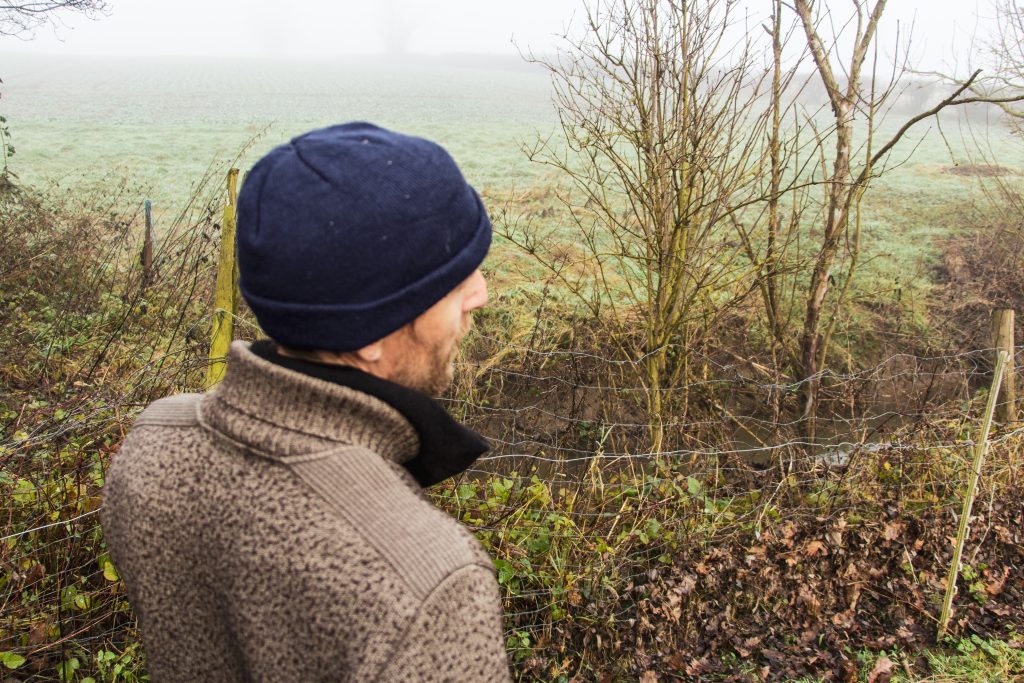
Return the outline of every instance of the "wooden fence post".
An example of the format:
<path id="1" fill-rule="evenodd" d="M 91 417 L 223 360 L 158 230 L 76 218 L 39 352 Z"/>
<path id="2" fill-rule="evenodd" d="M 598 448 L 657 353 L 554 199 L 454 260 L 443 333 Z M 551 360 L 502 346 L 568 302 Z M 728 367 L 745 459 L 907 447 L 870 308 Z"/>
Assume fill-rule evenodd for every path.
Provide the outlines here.
<path id="1" fill-rule="evenodd" d="M 1014 331 L 1014 321 L 1015 315 L 1013 309 L 997 309 L 993 311 L 992 326 L 992 345 L 996 358 L 1001 352 L 1005 351 L 1008 357 L 1003 380 L 1003 401 L 996 406 L 996 419 L 1003 424 L 1016 421 L 1018 413 L 1015 379 L 1014 354 L 1015 350 Z"/>
<path id="2" fill-rule="evenodd" d="M 153 246 L 152 223 L 152 202 L 147 198 L 144 203 L 145 223 L 145 231 L 142 255 L 143 277 L 143 289 L 148 288 L 153 279 Z"/>
<path id="3" fill-rule="evenodd" d="M 952 605 L 961 568 L 961 560 L 969 529 L 969 523 L 983 463 L 988 450 L 991 424 L 1000 390 L 1001 381 L 1006 372 L 1006 361 L 1008 354 L 998 350 L 995 373 L 987 401 L 980 434 L 974 445 L 974 456 L 969 474 L 967 487 L 964 497 L 954 549 L 946 585 L 946 591 L 938 625 L 937 640 L 941 641 L 945 637 L 952 612 Z"/>
<path id="4" fill-rule="evenodd" d="M 225 359 L 233 337 L 234 319 L 237 313 L 238 298 L 238 273 L 236 261 L 235 236 L 238 169 L 229 169 L 227 177 L 227 202 L 225 206 L 222 223 L 222 237 L 218 261 L 212 331 L 206 386 L 210 388 L 216 384 L 223 378 L 226 368 Z"/>

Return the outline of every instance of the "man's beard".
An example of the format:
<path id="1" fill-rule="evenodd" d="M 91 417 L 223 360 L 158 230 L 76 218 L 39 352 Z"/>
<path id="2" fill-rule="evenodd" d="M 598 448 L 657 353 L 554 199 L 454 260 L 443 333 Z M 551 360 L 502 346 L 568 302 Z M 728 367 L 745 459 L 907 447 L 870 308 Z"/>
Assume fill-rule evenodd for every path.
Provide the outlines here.
<path id="1" fill-rule="evenodd" d="M 396 383 L 434 397 L 441 395 L 451 384 L 453 377 L 453 368 L 450 356 L 437 346 L 433 346 L 423 353 L 407 354 L 400 366 L 396 367 L 390 379 Z"/>
<path id="2" fill-rule="evenodd" d="M 439 396 L 451 385 L 454 374 L 453 362 L 457 353 L 460 342 L 472 325 L 472 315 L 468 313 L 464 315 L 458 335 L 449 349 L 445 349 L 445 340 L 427 344 L 417 334 L 413 325 L 407 331 L 406 348 L 401 362 L 390 377 L 391 381 L 434 397 Z"/>

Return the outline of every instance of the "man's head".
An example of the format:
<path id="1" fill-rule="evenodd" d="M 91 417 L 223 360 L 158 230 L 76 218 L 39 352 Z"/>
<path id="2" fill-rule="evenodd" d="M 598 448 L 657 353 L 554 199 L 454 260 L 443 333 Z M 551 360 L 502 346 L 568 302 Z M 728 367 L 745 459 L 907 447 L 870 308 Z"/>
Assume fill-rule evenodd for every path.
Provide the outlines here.
<path id="1" fill-rule="evenodd" d="M 272 150 L 252 168 L 239 197 L 237 236 L 241 290 L 265 332 L 288 352 L 326 362 L 350 364 L 384 378 L 430 393 L 439 393 L 451 380 L 451 357 L 469 325 L 471 311 L 486 303 L 486 286 L 478 269 L 491 243 L 491 225 L 484 207 L 449 155 L 433 142 L 388 131 L 366 123 L 350 123 L 310 132 Z"/>

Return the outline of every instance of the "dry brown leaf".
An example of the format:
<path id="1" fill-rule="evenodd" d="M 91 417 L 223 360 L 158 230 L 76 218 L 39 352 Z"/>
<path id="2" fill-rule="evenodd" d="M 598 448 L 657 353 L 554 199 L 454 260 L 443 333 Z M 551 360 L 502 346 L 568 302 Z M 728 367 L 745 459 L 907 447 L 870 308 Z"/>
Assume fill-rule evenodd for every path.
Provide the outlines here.
<path id="1" fill-rule="evenodd" d="M 798 593 L 798 598 L 807 608 L 811 613 L 816 615 L 820 609 L 820 602 L 816 596 L 805 586 L 801 586 Z"/>
<path id="2" fill-rule="evenodd" d="M 854 622 L 854 611 L 849 609 L 842 612 L 838 612 L 831 617 L 831 621 L 833 625 L 843 628 L 849 628 L 853 626 Z"/>
<path id="3" fill-rule="evenodd" d="M 827 555 L 827 550 L 824 543 L 819 540 L 811 540 L 804 548 L 804 554 L 810 557 L 814 557 L 819 554 Z"/>
<path id="4" fill-rule="evenodd" d="M 642 673 L 639 679 L 639 683 L 658 683 L 658 678 L 655 672 L 651 670 L 649 670 Z"/>
<path id="5" fill-rule="evenodd" d="M 37 621 L 32 624 L 29 630 L 29 645 L 35 646 L 45 644 L 49 638 L 49 626 L 47 622 Z"/>
<path id="6" fill-rule="evenodd" d="M 889 683 L 891 678 L 894 665 L 892 661 L 887 656 L 883 655 L 876 660 L 875 665 L 870 673 L 868 677 L 868 683 Z"/>
<path id="7" fill-rule="evenodd" d="M 990 595 L 995 596 L 1002 592 L 1010 572 L 1009 567 L 1004 567 L 1001 575 L 997 572 L 989 569 L 985 570 L 984 575 L 989 580 L 985 585 L 985 591 Z"/>
<path id="8" fill-rule="evenodd" d="M 902 535 L 906 528 L 906 526 L 903 522 L 897 521 L 891 521 L 885 525 L 881 536 L 886 540 L 891 541 L 897 540 Z"/>

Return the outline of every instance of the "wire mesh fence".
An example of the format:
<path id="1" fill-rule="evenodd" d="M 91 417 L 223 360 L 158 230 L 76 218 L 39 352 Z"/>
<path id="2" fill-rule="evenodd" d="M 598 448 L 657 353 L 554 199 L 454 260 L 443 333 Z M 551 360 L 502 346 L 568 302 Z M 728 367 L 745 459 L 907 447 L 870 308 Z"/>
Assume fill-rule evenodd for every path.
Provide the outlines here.
<path id="1" fill-rule="evenodd" d="M 906 596 L 896 586 L 870 603 L 888 600 L 909 616 L 878 628 L 921 638 L 933 629 L 949 555 L 937 539 L 954 523 L 967 476 L 980 412 L 992 375 L 991 350 L 926 356 L 896 354 L 864 370 L 822 373 L 823 409 L 811 430 L 790 404 L 800 383 L 778 382 L 744 360 L 700 357 L 708 372 L 687 385 L 689 404 L 664 420 L 667 447 L 654 453 L 645 445 L 649 423 L 626 362 L 586 351 L 513 347 L 480 332 L 460 365 L 459 388 L 444 400 L 450 410 L 489 439 L 493 449 L 461 477 L 431 491 L 436 502 L 472 529 L 494 556 L 505 607 L 509 650 L 523 676 L 550 680 L 578 665 L 586 652 L 628 649 L 665 625 L 675 627 L 676 639 L 708 639 L 707 633 L 731 633 L 733 650 L 756 651 L 756 620 L 703 631 L 695 622 L 708 614 L 694 596 L 731 582 L 755 594 L 767 575 L 829 558 L 838 577 L 857 563 L 843 566 L 844 553 L 868 553 L 874 543 L 892 556 L 868 577 L 850 575 L 848 584 L 869 589 L 914 577 Z M 209 322 L 200 319 L 183 326 L 175 348 L 159 348 L 126 379 L 137 391 L 108 394 L 87 386 L 63 402 L 24 406 L 8 418 L 10 438 L 0 448 L 3 529 L 0 535 L 0 651 L 24 680 L 73 679 L 78 673 L 139 661 L 138 636 L 118 573 L 107 555 L 98 523 L 105 467 L 141 407 L 161 392 L 199 388 L 206 365 L 201 346 L 189 342 L 189 329 Z M 1023 597 L 1019 586 L 999 585 L 999 562 L 978 563 L 986 543 L 1021 544 L 1000 501 L 1020 488 L 1024 425 L 1000 425 L 982 477 L 967 592 L 984 594 L 990 614 Z M 857 620 L 858 598 L 844 597 L 826 610 L 820 596 L 796 589 L 790 600 L 794 612 L 826 611 L 836 627 Z M 706 666 L 697 655 L 669 663 L 678 668 Z M 501 345 L 501 363 L 491 361 Z"/>
<path id="2" fill-rule="evenodd" d="M 685 382 L 652 388 L 643 375 L 644 354 L 629 358 L 584 321 L 550 321 L 539 309 L 529 335 L 508 334 L 499 320 L 484 321 L 465 346 L 453 389 L 443 401 L 451 413 L 486 436 L 493 449 L 461 476 L 431 490 L 434 501 L 473 530 L 494 558 L 505 610 L 507 646 L 521 679 L 569 681 L 662 668 L 686 679 L 737 670 L 739 659 L 789 675 L 845 670 L 850 647 L 912 647 L 932 642 L 981 413 L 993 375 L 993 349 L 925 353 L 903 336 L 891 348 L 915 348 L 914 353 L 888 353 L 865 366 L 843 358 L 811 378 L 796 379 L 766 355 L 745 355 L 723 343 L 677 348 L 688 362 Z M 0 665 L 18 680 L 134 680 L 144 672 L 144 655 L 122 582 L 105 548 L 99 523 L 105 469 L 138 412 L 157 397 L 205 386 L 222 197 L 215 191 L 179 215 L 163 233 L 144 273 L 134 266 L 140 248 L 129 229 L 134 216 L 115 216 L 101 226 L 41 212 L 27 201 L 26 235 L 1 233 L 5 244 L 27 244 L 22 261 L 53 264 L 52 268 L 2 271 L 14 294 L 0 339 L 9 357 L 0 396 Z M 954 629 L 988 633 L 1024 632 L 1019 553 L 1024 544 L 1021 471 L 1024 424 L 1004 419 L 992 435 L 978 493 Z M 31 240 L 33 221 L 57 222 L 53 244 Z M 801 407 L 802 390 L 813 382 L 819 402 L 810 414 Z M 243 338 L 258 333 L 244 313 L 232 319 Z M 805 669 L 796 668 L 779 651 L 803 652 Z M 1020 385 L 1024 347 L 1016 347 L 1015 378 Z M 650 448 L 653 425 L 658 427 L 660 448 Z M 654 414 L 651 392 L 662 394 Z"/>

